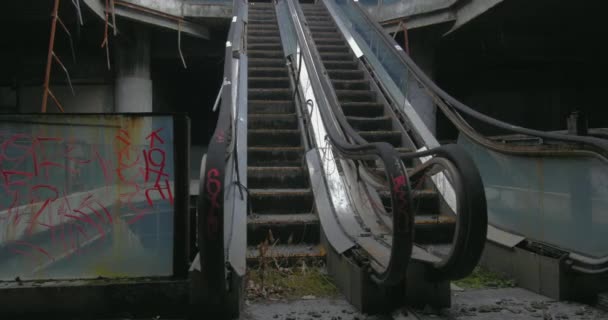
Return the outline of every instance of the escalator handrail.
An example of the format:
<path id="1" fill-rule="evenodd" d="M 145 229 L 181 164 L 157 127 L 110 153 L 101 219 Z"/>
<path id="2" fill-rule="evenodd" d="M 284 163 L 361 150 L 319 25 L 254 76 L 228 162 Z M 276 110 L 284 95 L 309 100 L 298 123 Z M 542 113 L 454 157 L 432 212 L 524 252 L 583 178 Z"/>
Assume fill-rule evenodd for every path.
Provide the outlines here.
<path id="1" fill-rule="evenodd" d="M 404 64 L 408 69 L 425 88 L 441 108 L 440 108 L 458 129 L 470 138 L 496 151 L 507 153 L 526 153 L 547 155 L 569 153 L 576 151 L 593 151 L 608 160 L 608 141 L 594 137 L 580 136 L 573 136 L 536 130 L 510 124 L 491 117 L 477 111 L 459 101 L 443 90 L 421 70 L 419 66 L 402 50 L 397 49 L 398 45 L 396 41 L 386 33 L 378 23 L 369 17 L 367 13 L 361 6 L 358 1 L 354 1 L 354 6 L 390 49 Z M 540 138 L 551 141 L 581 144 L 585 147 L 580 150 L 564 149 L 544 150 L 538 146 L 508 146 L 489 139 L 475 130 L 462 118 L 458 112 L 462 113 L 486 124 L 511 132 Z M 545 143 L 542 147 L 548 147 Z"/>
<path id="2" fill-rule="evenodd" d="M 432 268 L 437 276 L 453 279 L 459 279 L 469 274 L 478 262 L 482 252 L 487 230 L 487 211 L 484 191 L 478 168 L 474 164 L 472 160 L 460 146 L 454 145 L 447 145 L 428 150 L 404 153 L 399 154 L 401 159 L 410 159 L 431 156 L 437 160 L 442 159 L 453 164 L 461 175 L 467 175 L 463 180 L 467 187 L 456 190 L 457 197 L 464 201 L 459 201 L 459 218 L 468 217 L 467 219 L 460 219 L 459 228 L 462 230 L 455 239 L 454 249 L 445 260 L 445 265 L 436 266 Z M 349 123 L 340 106 L 338 98 L 322 62 L 318 68 L 324 71 L 320 77 L 324 92 L 329 101 L 334 115 L 345 134 L 357 144 L 366 144 L 367 142 Z M 315 62 L 321 61 L 314 42 L 309 46 L 313 47 L 312 53 Z M 327 8 L 332 18 L 337 19 L 329 8 Z M 327 3 L 322 4 L 329 7 Z"/>
<path id="3" fill-rule="evenodd" d="M 316 51 L 311 50 L 312 39 L 305 31 L 300 18 L 304 16 L 298 2 L 291 0 L 286 0 L 288 5 L 289 12 L 292 17 L 302 55 L 307 68 L 312 68 L 308 75 L 313 78 L 311 84 L 317 98 L 317 103 L 321 102 L 323 105 L 317 106 L 327 131 L 328 140 L 334 148 L 341 156 L 354 160 L 364 159 L 373 156 L 377 156 L 383 161 L 390 185 L 391 199 L 393 206 L 393 242 L 391 248 L 391 256 L 388 264 L 383 272 L 374 272 L 372 279 L 382 285 L 396 285 L 404 279 L 411 254 L 413 242 L 413 212 L 410 186 L 407 171 L 395 149 L 389 143 L 368 143 L 360 140 L 358 144 L 352 143 L 345 138 L 339 127 L 335 122 L 334 113 L 339 107 L 337 100 L 328 98 L 328 83 L 318 70 L 323 65 Z"/>
<path id="4" fill-rule="evenodd" d="M 199 217 L 197 226 L 199 235 L 197 242 L 199 248 L 203 282 L 208 292 L 214 293 L 208 297 L 208 304 L 218 306 L 224 303 L 227 296 L 226 261 L 226 256 L 224 238 L 224 194 L 228 187 L 224 182 L 227 168 L 227 155 L 236 144 L 234 132 L 234 121 L 232 89 L 233 84 L 229 81 L 236 71 L 232 68 L 234 60 L 238 58 L 243 49 L 247 9 L 245 0 L 234 0 L 233 7 L 234 16 L 228 34 L 225 51 L 224 72 L 225 81 L 223 83 L 221 103 L 216 127 L 208 146 L 206 167 L 201 180 L 205 184 L 199 189 L 203 191 L 197 196 L 197 209 Z"/>

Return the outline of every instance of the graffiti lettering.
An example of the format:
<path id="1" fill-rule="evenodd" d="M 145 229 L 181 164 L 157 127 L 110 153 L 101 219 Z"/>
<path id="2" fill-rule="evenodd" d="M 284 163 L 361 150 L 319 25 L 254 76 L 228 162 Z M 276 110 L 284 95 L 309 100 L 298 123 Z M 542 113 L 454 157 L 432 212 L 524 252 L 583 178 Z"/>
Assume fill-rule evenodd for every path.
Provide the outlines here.
<path id="1" fill-rule="evenodd" d="M 174 186 L 173 147 L 171 139 L 171 130 L 161 127 L 138 128 L 109 126 L 73 127 L 68 126 L 37 124 L 21 125 L 0 123 L 0 254 L 15 254 L 32 263 L 32 269 L 48 260 L 53 261 L 69 257 L 88 248 L 86 252 L 94 252 L 94 241 L 106 241 L 116 237 L 116 232 L 136 233 L 139 227 L 129 229 L 116 227 L 120 225 L 130 226 L 153 214 L 162 214 L 171 211 L 174 204 Z M 208 187 L 219 192 L 222 184 L 216 185 L 211 172 Z M 219 208 L 217 195 L 213 200 Z"/>
<path id="2" fill-rule="evenodd" d="M 393 213 L 396 214 L 407 213 L 407 195 L 406 188 L 407 178 L 403 175 L 397 177 L 393 179 L 393 191 L 396 196 L 397 203 L 395 204 L 396 212 Z M 400 231 L 404 231 L 407 230 L 409 223 L 406 219 L 400 219 L 400 224 L 395 228 Z"/>
<path id="3" fill-rule="evenodd" d="M 213 168 L 209 170 L 206 176 L 206 192 L 209 196 L 208 195 L 208 200 L 210 203 L 208 211 L 207 220 L 207 238 L 211 240 L 215 240 L 217 238 L 217 234 L 219 225 L 219 210 L 222 208 L 218 200 L 221 194 L 222 188 L 222 182 L 218 178 L 220 174 L 218 169 Z"/>

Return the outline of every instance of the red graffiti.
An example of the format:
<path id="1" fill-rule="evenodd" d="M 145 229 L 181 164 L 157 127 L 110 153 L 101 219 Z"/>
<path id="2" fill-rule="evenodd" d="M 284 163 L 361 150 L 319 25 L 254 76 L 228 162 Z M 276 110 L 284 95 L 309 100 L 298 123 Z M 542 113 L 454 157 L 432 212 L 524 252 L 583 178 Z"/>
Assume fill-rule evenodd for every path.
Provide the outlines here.
<path id="1" fill-rule="evenodd" d="M 393 214 L 405 213 L 407 210 L 407 194 L 406 190 L 407 178 L 404 175 L 393 178 L 393 191 L 396 196 L 397 203 L 395 205 L 396 210 Z M 400 222 L 398 226 L 394 226 L 397 230 L 402 231 L 407 230 L 408 224 L 407 219 L 400 219 Z"/>
<path id="2" fill-rule="evenodd" d="M 216 135 L 215 138 L 216 142 L 220 143 L 224 143 L 225 141 L 225 135 L 223 131 L 219 131 Z"/>
<path id="3" fill-rule="evenodd" d="M 174 206 L 173 155 L 169 132 L 162 127 L 135 133 L 125 129 L 93 129 L 94 134 L 72 135 L 79 129 L 69 130 L 70 136 L 63 136 L 58 129 L 40 130 L 40 134 L 33 133 L 37 127 L 26 127 L 24 132 L 12 133 L 5 130 L 0 133 L 0 234 L 4 234 L 6 250 L 38 260 L 41 255 L 53 261 L 58 256 L 65 258 L 84 249 L 83 242 L 107 238 L 115 229 L 111 226 L 122 221 L 132 224 L 151 214 L 167 209 L 162 205 Z M 90 251 L 99 244 L 86 244 Z M 113 130 L 110 134 L 100 133 L 100 130 Z M 63 252 L 58 252 L 57 248 L 62 248 Z"/>
<path id="4" fill-rule="evenodd" d="M 155 141 L 159 141 L 162 144 L 164 144 L 164 140 L 159 136 L 159 134 L 163 129 L 163 127 L 152 132 L 150 135 L 146 136 L 146 140 L 149 140 L 150 142 L 149 148 L 153 148 L 155 147 L 154 143 Z"/>
<path id="5" fill-rule="evenodd" d="M 209 194 L 209 199 L 208 199 L 210 203 L 208 211 L 207 220 L 207 238 L 211 240 L 216 240 L 217 236 L 219 224 L 219 217 L 221 206 L 219 202 L 219 198 L 221 194 L 222 188 L 222 182 L 218 178 L 220 174 L 218 169 L 213 168 L 209 170 L 206 176 L 206 181 L 205 185 L 208 196 Z"/>

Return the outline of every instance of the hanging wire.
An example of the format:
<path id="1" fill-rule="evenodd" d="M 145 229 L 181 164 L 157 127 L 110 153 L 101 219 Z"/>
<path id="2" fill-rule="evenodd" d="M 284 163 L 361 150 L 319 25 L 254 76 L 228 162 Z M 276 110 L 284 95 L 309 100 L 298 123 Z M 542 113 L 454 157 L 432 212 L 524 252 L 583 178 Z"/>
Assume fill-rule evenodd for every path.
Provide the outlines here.
<path id="1" fill-rule="evenodd" d="M 72 0 L 72 3 L 75 8 L 78 21 L 79 21 L 80 26 L 83 26 L 84 24 L 80 3 L 80 0 Z"/>
<path id="2" fill-rule="evenodd" d="M 184 69 L 186 69 L 188 68 L 183 54 L 182 52 L 181 39 L 181 32 L 182 24 L 181 20 L 178 20 L 178 40 L 177 38 L 178 44 L 178 49 L 179 53 Z"/>

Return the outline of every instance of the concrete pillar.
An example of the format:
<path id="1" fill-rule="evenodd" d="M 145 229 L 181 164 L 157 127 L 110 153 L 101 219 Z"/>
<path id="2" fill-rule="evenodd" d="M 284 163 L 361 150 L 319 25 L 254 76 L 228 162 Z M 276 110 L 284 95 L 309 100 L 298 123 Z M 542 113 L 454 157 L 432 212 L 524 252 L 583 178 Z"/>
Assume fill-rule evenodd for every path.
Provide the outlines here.
<path id="1" fill-rule="evenodd" d="M 437 46 L 441 35 L 434 32 L 426 32 L 416 29 L 410 33 L 410 53 L 412 58 L 421 69 L 433 80 L 434 63 Z M 414 78 L 410 76 L 409 83 L 409 98 L 410 102 L 432 134 L 436 134 L 436 123 L 437 119 L 436 114 L 437 110 L 435 104 L 424 88 L 422 88 Z"/>
<path id="2" fill-rule="evenodd" d="M 146 27 L 124 24 L 119 27 L 121 33 L 115 42 L 115 66 L 116 70 L 115 89 L 115 111 L 127 113 L 142 112 L 153 112 L 153 91 L 152 82 L 150 74 L 150 49 L 151 45 L 150 34 Z"/>

